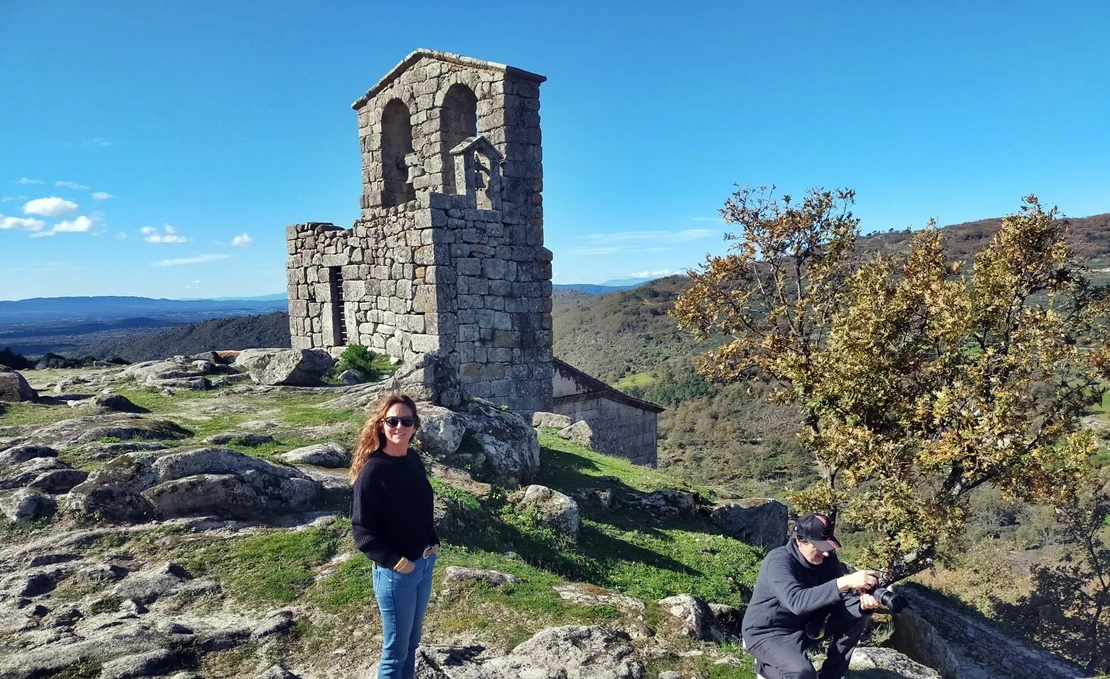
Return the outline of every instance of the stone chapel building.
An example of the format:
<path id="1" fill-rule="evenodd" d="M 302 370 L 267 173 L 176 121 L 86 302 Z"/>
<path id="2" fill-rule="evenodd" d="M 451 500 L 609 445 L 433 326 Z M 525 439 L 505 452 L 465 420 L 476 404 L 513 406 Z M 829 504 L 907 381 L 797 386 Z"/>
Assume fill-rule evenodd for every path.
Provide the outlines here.
<path id="1" fill-rule="evenodd" d="M 329 223 L 299 224 L 287 227 L 289 319 L 293 347 L 336 349 L 358 343 L 417 367 L 439 403 L 450 407 L 473 395 L 510 408 L 529 418 L 534 411 L 557 411 L 588 423 L 595 432 L 595 449 L 653 466 L 656 461 L 656 416 L 661 407 L 629 397 L 552 358 L 552 254 L 543 244 L 542 169 L 539 88 L 545 77 L 518 69 L 452 54 L 421 49 L 411 53 L 352 105 L 357 113 L 362 165 L 361 215 L 348 230 Z M 629 421 L 612 421 L 616 409 L 600 405 L 612 401 Z"/>

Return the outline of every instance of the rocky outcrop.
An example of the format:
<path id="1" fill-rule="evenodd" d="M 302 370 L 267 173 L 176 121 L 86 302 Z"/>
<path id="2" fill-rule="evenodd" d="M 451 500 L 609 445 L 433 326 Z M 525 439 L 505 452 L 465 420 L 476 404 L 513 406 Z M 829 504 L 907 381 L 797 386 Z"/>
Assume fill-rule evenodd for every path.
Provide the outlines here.
<path id="1" fill-rule="evenodd" d="M 497 585 L 521 583 L 521 579 L 517 576 L 497 571 L 483 569 L 449 566 L 446 571 L 444 584 L 453 584 L 471 581 L 482 581 Z"/>
<path id="2" fill-rule="evenodd" d="M 697 506 L 696 496 L 691 492 L 668 488 L 663 488 L 649 493 L 640 499 L 640 503 L 643 508 L 658 516 L 691 515 L 695 513 Z"/>
<path id="3" fill-rule="evenodd" d="M 645 611 L 645 604 L 638 599 L 596 586 L 583 583 L 566 583 L 553 586 L 556 592 L 562 599 L 581 605 L 594 606 L 613 606 L 622 610 L 637 613 Z"/>
<path id="4" fill-rule="evenodd" d="M 710 515 L 713 522 L 728 536 L 750 544 L 764 547 L 769 549 L 780 546 L 786 542 L 789 517 L 786 505 L 775 499 L 738 499 L 723 501 L 712 509 Z"/>
<path id="5" fill-rule="evenodd" d="M 463 405 L 458 414 L 462 415 L 465 431 L 459 448 L 453 456 L 464 463 L 453 465 L 465 468 L 468 462 L 475 478 L 485 481 L 494 481 L 507 488 L 514 488 L 530 483 L 537 475 L 540 462 L 540 448 L 535 430 L 516 413 L 501 410 L 486 401 L 472 400 Z"/>
<path id="6" fill-rule="evenodd" d="M 571 441 L 586 448 L 593 448 L 593 433 L 589 424 L 585 420 L 580 420 L 558 431 L 558 436 Z"/>
<path id="7" fill-rule="evenodd" d="M 476 479 L 495 483 L 507 488 L 514 488 L 532 482 L 539 470 L 539 443 L 535 430 L 517 414 L 499 409 L 488 402 L 478 399 L 469 401 L 457 410 L 425 403 L 416 404 L 422 421 L 415 437 L 427 453 L 453 467 L 468 469 Z"/>
<path id="8" fill-rule="evenodd" d="M 136 413 L 146 414 L 150 412 L 148 409 L 137 406 L 124 396 L 114 393 L 98 394 L 94 400 L 94 404 L 102 409 L 115 412 Z"/>
<path id="9" fill-rule="evenodd" d="M 147 361 L 130 365 L 122 371 L 122 376 L 133 378 L 138 385 L 164 390 L 178 390 L 201 391 L 213 386 L 205 376 L 213 372 L 207 365 L 197 365 L 181 356 L 175 359 L 159 361 Z"/>
<path id="10" fill-rule="evenodd" d="M 567 626 L 542 630 L 504 656 L 491 657 L 483 647 L 445 647 L 425 646 L 420 648 L 417 655 L 416 676 L 422 679 L 640 679 L 645 676 L 643 664 L 635 658 L 634 649 L 627 635 L 601 627 Z M 376 668 L 366 676 L 375 676 Z"/>
<path id="11" fill-rule="evenodd" d="M 327 351 L 320 349 L 248 349 L 240 352 L 235 361 L 235 365 L 244 369 L 250 374 L 252 380 L 259 384 L 270 385 L 311 386 L 320 384 L 320 379 L 334 366 L 335 360 Z"/>
<path id="12" fill-rule="evenodd" d="M 892 649 L 880 647 L 857 647 L 853 653 L 849 667 L 852 672 L 866 673 L 869 677 L 872 671 L 884 672 L 881 676 L 891 676 L 903 679 L 940 679 L 941 675 L 931 668 L 919 664 Z M 1041 677 L 1050 676 L 1041 673 Z"/>
<path id="13" fill-rule="evenodd" d="M 0 365 L 0 401 L 15 402 L 32 402 L 38 399 L 37 393 L 20 373 L 4 365 Z"/>
<path id="14" fill-rule="evenodd" d="M 54 499 L 43 493 L 32 489 L 23 488 L 15 490 L 0 492 L 0 512 L 13 523 L 23 523 L 51 516 L 56 512 L 56 504 Z"/>
<path id="15" fill-rule="evenodd" d="M 336 443 L 321 443 L 295 449 L 278 456 L 280 460 L 288 464 L 297 464 L 312 465 L 331 468 L 345 468 L 350 466 L 351 458 L 351 452 L 343 446 Z"/>
<path id="16" fill-rule="evenodd" d="M 539 411 L 532 414 L 532 426 L 535 428 L 552 428 L 561 430 L 571 426 L 573 422 L 570 417 L 566 415 L 548 412 Z"/>
<path id="17" fill-rule="evenodd" d="M 417 405 L 421 422 L 415 437 L 425 451 L 436 458 L 445 459 L 455 454 L 458 450 L 466 430 L 465 417 L 447 408 L 430 404 L 421 403 Z"/>
<path id="18" fill-rule="evenodd" d="M 43 426 L 35 430 L 28 438 L 26 443 L 64 449 L 79 444 L 95 442 L 110 438 L 113 442 L 142 440 L 149 441 L 182 439 L 191 437 L 192 433 L 168 420 L 145 418 L 135 414 L 110 413 L 112 414 L 92 415 L 70 419 Z"/>
<path id="19" fill-rule="evenodd" d="M 66 510 L 83 514 L 99 514 L 115 520 L 134 521 L 154 517 L 162 519 L 182 516 L 205 515 L 268 520 L 287 513 L 311 509 L 321 485 L 298 471 L 247 456 L 232 450 L 217 448 L 201 448 L 177 452 L 136 452 L 122 455 L 90 475 L 87 480 L 70 491 L 66 503 Z"/>
<path id="20" fill-rule="evenodd" d="M 569 496 L 541 485 L 531 485 L 510 497 L 510 502 L 515 502 L 520 510 L 533 509 L 537 520 L 558 533 L 577 539 L 579 527 L 580 515 L 577 503 Z"/>
<path id="21" fill-rule="evenodd" d="M 681 594 L 659 600 L 657 604 L 679 622 L 683 633 L 696 639 L 707 641 L 717 640 L 721 637 L 714 624 L 715 620 L 714 613 L 706 602 L 700 598 L 689 594 Z"/>

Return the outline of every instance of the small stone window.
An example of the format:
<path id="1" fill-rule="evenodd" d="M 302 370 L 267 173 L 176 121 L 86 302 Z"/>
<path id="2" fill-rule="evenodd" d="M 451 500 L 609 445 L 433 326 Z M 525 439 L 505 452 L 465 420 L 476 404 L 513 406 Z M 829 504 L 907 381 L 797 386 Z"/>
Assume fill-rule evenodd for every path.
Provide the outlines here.
<path id="1" fill-rule="evenodd" d="M 460 194 L 464 188 L 456 186 L 455 172 L 450 151 L 467 139 L 477 136 L 477 98 L 471 89 L 465 85 L 455 84 L 449 88 L 443 101 L 440 116 L 443 168 L 443 192 L 447 194 Z"/>
<path id="2" fill-rule="evenodd" d="M 407 106 L 399 100 L 395 99 L 389 102 L 383 110 L 381 132 L 381 142 L 383 186 L 382 206 L 396 206 L 415 199 L 415 191 L 411 181 L 406 157 L 413 153 L 413 142 L 410 112 Z"/>

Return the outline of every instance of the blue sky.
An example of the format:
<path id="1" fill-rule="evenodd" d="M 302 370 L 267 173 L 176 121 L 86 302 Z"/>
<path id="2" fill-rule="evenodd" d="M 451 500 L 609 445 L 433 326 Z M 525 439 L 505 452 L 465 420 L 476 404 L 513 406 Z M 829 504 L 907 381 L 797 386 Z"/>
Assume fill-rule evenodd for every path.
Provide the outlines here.
<path id="1" fill-rule="evenodd" d="M 864 231 L 964 221 L 1009 213 L 1029 191 L 1076 217 L 1110 210 L 1110 2 L 702 2 L 422 3 L 344 2 L 189 2 L 5 0 L 0 12 L 0 299 L 111 294 L 176 298 L 257 295 L 284 291 L 285 225 L 328 220 L 348 227 L 358 212 L 360 161 L 353 101 L 414 48 L 427 47 L 508 64 L 548 76 L 541 90 L 546 244 L 554 253 L 555 282 L 590 282 L 683 270 L 724 249 L 717 212 L 736 184 L 775 184 L 794 195 L 811 186 L 855 188 Z"/>

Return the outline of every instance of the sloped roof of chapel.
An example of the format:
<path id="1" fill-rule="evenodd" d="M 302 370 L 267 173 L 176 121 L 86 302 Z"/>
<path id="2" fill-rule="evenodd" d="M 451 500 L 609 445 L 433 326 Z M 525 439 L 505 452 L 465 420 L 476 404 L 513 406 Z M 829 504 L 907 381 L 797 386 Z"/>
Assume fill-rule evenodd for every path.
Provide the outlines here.
<path id="1" fill-rule="evenodd" d="M 476 69 L 488 70 L 511 74 L 516 78 L 542 83 L 546 80 L 545 76 L 533 73 L 499 63 L 481 60 L 451 53 L 422 48 L 418 48 L 403 59 L 376 83 L 361 97 L 352 104 L 352 108 L 356 110 L 360 108 L 378 93 L 420 60 L 425 58 L 432 59 Z"/>

